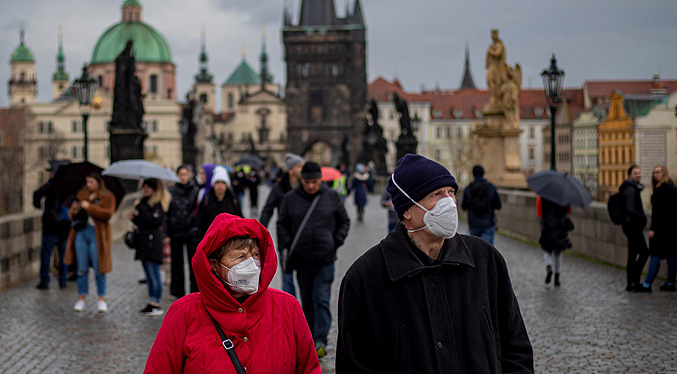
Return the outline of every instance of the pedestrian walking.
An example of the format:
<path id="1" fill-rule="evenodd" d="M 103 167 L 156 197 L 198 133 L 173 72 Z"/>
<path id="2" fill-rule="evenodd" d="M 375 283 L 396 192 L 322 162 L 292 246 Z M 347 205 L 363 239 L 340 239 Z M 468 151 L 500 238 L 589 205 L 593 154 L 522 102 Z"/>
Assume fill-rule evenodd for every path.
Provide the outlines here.
<path id="1" fill-rule="evenodd" d="M 55 247 L 57 248 L 58 260 L 58 283 L 60 288 L 63 289 L 67 287 L 68 267 L 64 262 L 67 241 L 70 228 L 70 220 L 68 216 L 68 208 L 64 206 L 62 201 L 57 198 L 50 180 L 33 193 L 33 206 L 37 209 L 43 209 L 42 220 L 42 231 L 40 261 L 40 279 L 36 289 L 45 290 L 49 289 L 50 280 L 50 268 L 52 256 Z M 59 165 L 55 163 L 50 168 L 50 173 L 53 178 Z M 44 198 L 44 210 L 42 203 Z"/>
<path id="2" fill-rule="evenodd" d="M 390 193 L 385 189 L 382 195 L 380 200 L 381 206 L 387 209 L 388 217 L 388 233 L 392 232 L 396 226 L 399 221 L 399 219 L 394 207 Z"/>
<path id="3" fill-rule="evenodd" d="M 279 182 L 274 185 L 268 197 L 265 205 L 261 213 L 260 222 L 266 227 L 268 227 L 269 222 L 276 208 L 279 216 L 279 209 L 285 194 L 297 186 L 300 180 L 302 167 L 305 161 L 301 156 L 295 154 L 289 153 L 285 155 L 284 163 L 287 171 L 283 174 Z M 296 297 L 296 293 L 293 276 L 293 269 L 282 273 L 282 290 Z M 279 238 L 278 233 L 278 248 L 281 249 Z"/>
<path id="4" fill-rule="evenodd" d="M 228 184 L 230 180 L 228 173 L 225 168 L 218 166 L 214 168 L 210 183 L 212 187 L 203 198 L 198 207 L 196 218 L 196 227 L 191 231 L 194 237 L 195 243 L 199 243 L 204 236 L 207 230 L 216 216 L 222 213 L 230 213 L 242 217 L 242 212 L 240 204 L 233 191 L 230 189 Z"/>
<path id="5" fill-rule="evenodd" d="M 208 163 L 206 164 L 202 164 L 198 175 L 198 183 L 200 188 L 198 193 L 197 204 L 199 204 L 204 196 L 211 190 L 212 186 L 211 182 L 214 169 L 217 165 L 212 163 Z M 230 185 L 230 178 L 228 175 L 228 180 L 227 184 Z"/>
<path id="6" fill-rule="evenodd" d="M 632 292 L 642 292 L 647 291 L 640 285 L 640 280 L 641 274 L 649 255 L 649 253 L 643 231 L 647 223 L 647 219 L 642 205 L 641 192 L 645 187 L 641 182 L 641 168 L 637 165 L 632 165 L 627 171 L 628 179 L 623 182 L 619 188 L 619 192 L 623 197 L 625 208 L 625 220 L 622 225 L 622 229 L 628 240 L 628 256 L 626 269 L 627 279 L 626 290 Z"/>
<path id="7" fill-rule="evenodd" d="M 88 274 L 90 265 L 94 270 L 98 298 L 97 305 L 98 312 L 104 313 L 109 310 L 105 300 L 106 292 L 106 274 L 112 270 L 112 232 L 109 221 L 114 213 L 116 205 L 115 195 L 106 189 L 102 176 L 98 173 L 91 173 L 86 178 L 86 184 L 78 193 L 70 208 L 69 213 L 72 223 L 72 227 L 69 233 L 66 253 L 64 257 L 64 262 L 70 265 L 77 258 L 77 278 L 78 298 L 73 308 L 76 312 L 82 312 L 85 307 L 85 298 L 89 292 Z"/>
<path id="8" fill-rule="evenodd" d="M 260 178 L 256 169 L 249 170 L 247 177 L 247 190 L 249 191 L 250 209 L 250 217 L 254 218 L 258 216 L 258 188 L 260 184 Z"/>
<path id="9" fill-rule="evenodd" d="M 200 244 L 192 261 L 200 291 L 186 296 L 172 303 L 156 337 L 146 363 L 144 373 L 222 373 L 318 374 L 321 370 L 308 326 L 305 321 L 299 303 L 289 294 L 269 287 L 278 266 L 277 258 L 271 236 L 262 224 L 253 219 L 244 219 L 228 214 L 220 214 L 210 226 L 205 238 Z"/>
<path id="10" fill-rule="evenodd" d="M 142 198 L 134 202 L 135 208 L 130 214 L 130 218 L 138 230 L 135 260 L 140 260 L 146 277 L 149 297 L 149 303 L 139 311 L 143 316 L 155 316 L 164 314 L 161 305 L 163 286 L 160 273 L 160 267 L 163 261 L 163 241 L 166 236 L 166 212 L 169 208 L 171 196 L 159 179 L 145 179 L 142 184 Z"/>
<path id="11" fill-rule="evenodd" d="M 365 166 L 362 164 L 357 164 L 350 183 L 348 194 L 353 193 L 354 202 L 357 210 L 357 222 L 363 222 L 364 211 L 364 207 L 367 203 L 367 196 L 369 192 L 373 192 L 372 186 L 369 182 L 370 176 L 369 172 L 365 170 Z"/>
<path id="12" fill-rule="evenodd" d="M 342 280 L 339 297 L 339 323 L 336 368 L 336 374 L 384 373 L 533 373 L 533 352 L 512 287 L 505 261 L 499 252 L 487 242 L 478 238 L 457 233 L 458 216 L 455 195 L 458 187 L 454 177 L 441 165 L 420 155 L 408 154 L 401 158 L 387 184 L 387 188 L 401 222 L 386 238 L 355 261 Z"/>
<path id="13" fill-rule="evenodd" d="M 334 278 L 334 265 L 337 249 L 343 244 L 349 229 L 350 221 L 338 194 L 321 181 L 321 167 L 315 162 L 309 161 L 304 164 L 301 173 L 301 184 L 286 194 L 279 210 L 277 229 L 280 246 L 288 250 L 287 269 L 296 269 L 303 310 L 314 340 L 318 357 L 326 355 L 327 338 L 332 318 L 330 308 L 331 288 Z"/>
<path id="14" fill-rule="evenodd" d="M 467 186 L 462 197 L 461 208 L 468 212 L 468 223 L 470 235 L 480 237 L 493 245 L 496 228 L 496 218 L 495 211 L 501 209 L 502 204 L 496 187 L 484 178 L 484 168 L 480 165 L 475 165 L 472 170 L 474 179 L 472 183 Z"/>
<path id="15" fill-rule="evenodd" d="M 667 260 L 668 273 L 667 282 L 658 288 L 662 291 L 676 291 L 675 280 L 677 272 L 677 230 L 677 191 L 674 183 L 670 178 L 668 170 L 665 166 L 660 165 L 653 168 L 652 181 L 652 187 L 653 193 L 651 197 L 652 213 L 651 224 L 648 234 L 649 242 L 650 260 L 648 272 L 642 285 L 637 289 L 641 292 L 651 292 L 651 287 L 660 269 L 660 264 L 663 259 Z"/>
<path id="16" fill-rule="evenodd" d="M 167 229 L 170 241 L 171 259 L 171 271 L 170 294 L 178 299 L 186 294 L 185 281 L 185 270 L 184 253 L 187 258 L 190 284 L 190 292 L 199 292 L 191 264 L 191 260 L 195 252 L 196 245 L 193 241 L 190 232 L 195 225 L 195 212 L 198 192 L 198 188 L 192 180 L 192 173 L 190 165 L 182 165 L 176 170 L 179 181 L 169 188 L 171 200 L 167 214 Z"/>
<path id="17" fill-rule="evenodd" d="M 554 258 L 554 285 L 558 287 L 561 285 L 561 252 L 572 247 L 568 232 L 574 229 L 573 223 L 568 216 L 571 211 L 571 206 L 561 206 L 538 195 L 537 202 L 537 214 L 540 219 L 540 232 L 539 243 L 544 252 L 544 260 L 546 267 L 546 274 L 545 283 L 550 285 L 553 275 L 553 256 Z"/>

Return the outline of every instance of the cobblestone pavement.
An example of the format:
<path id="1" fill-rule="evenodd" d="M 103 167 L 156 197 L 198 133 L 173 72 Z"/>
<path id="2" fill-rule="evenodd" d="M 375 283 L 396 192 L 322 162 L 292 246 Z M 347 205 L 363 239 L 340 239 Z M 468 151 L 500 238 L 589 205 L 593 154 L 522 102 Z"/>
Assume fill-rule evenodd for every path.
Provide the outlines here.
<path id="1" fill-rule="evenodd" d="M 624 291 L 625 275 L 623 270 L 568 256 L 563 257 L 562 286 L 558 288 L 545 286 L 543 282 L 545 273 L 541 250 L 534 246 L 497 234 L 496 245 L 506 259 L 513 284 L 534 349 L 536 372 L 544 373 L 677 373 L 677 293 L 658 292 L 656 281 L 653 294 L 631 294 Z M 142 371 L 150 348 L 162 321 L 162 317 L 143 317 L 135 313 L 147 303 L 147 290 L 137 281 L 144 277 L 140 263 L 133 260 L 133 253 L 120 242 L 114 244 L 114 269 L 108 276 L 108 294 L 109 314 L 96 313 L 94 281 L 90 274 L 90 291 L 85 312 L 77 313 L 72 310 L 77 294 L 75 283 L 71 282 L 66 290 L 59 290 L 53 281 L 50 291 L 35 290 L 38 279 L 34 278 L 0 292 L 0 373 L 130 373 Z M 334 373 L 337 295 L 341 277 L 353 261 L 367 249 L 386 235 L 386 213 L 378 204 L 378 196 L 370 196 L 364 223 L 353 221 L 346 243 L 339 251 L 332 297 L 334 315 L 327 356 L 321 360 L 323 373 Z M 356 216 L 355 207 L 350 199 L 345 203 L 352 220 Z M 165 287 L 164 310 L 171 302 Z M 272 287 L 281 287 L 281 277 L 275 277 Z M 268 190 L 261 188 L 261 206 Z M 460 233 L 467 233 L 467 227 L 461 222 Z M 270 230 L 275 238 L 273 217 Z"/>

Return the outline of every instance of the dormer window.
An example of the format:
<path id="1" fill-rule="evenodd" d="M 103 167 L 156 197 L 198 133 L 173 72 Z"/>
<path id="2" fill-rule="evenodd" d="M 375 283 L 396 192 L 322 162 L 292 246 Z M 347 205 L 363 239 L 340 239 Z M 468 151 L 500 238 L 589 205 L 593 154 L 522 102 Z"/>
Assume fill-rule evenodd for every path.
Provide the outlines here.
<path id="1" fill-rule="evenodd" d="M 459 109 L 455 109 L 454 108 L 453 113 L 454 118 L 458 119 L 462 118 L 463 114 L 463 110 Z"/>
<path id="2" fill-rule="evenodd" d="M 442 113 L 441 110 L 437 109 L 433 109 L 432 115 L 433 113 L 433 118 L 440 118 L 442 117 Z"/>
<path id="3" fill-rule="evenodd" d="M 535 107 L 534 109 L 534 113 L 537 118 L 542 118 L 543 114 L 543 108 L 539 107 Z"/>

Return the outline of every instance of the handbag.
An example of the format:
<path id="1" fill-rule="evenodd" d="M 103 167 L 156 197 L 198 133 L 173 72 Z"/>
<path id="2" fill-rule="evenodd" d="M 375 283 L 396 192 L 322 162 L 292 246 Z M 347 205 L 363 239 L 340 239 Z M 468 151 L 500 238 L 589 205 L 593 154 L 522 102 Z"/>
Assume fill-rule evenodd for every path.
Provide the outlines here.
<path id="1" fill-rule="evenodd" d="M 323 194 L 319 194 L 313 201 L 311 205 L 306 213 L 292 242 L 291 246 L 287 249 L 288 248 L 283 248 L 281 252 L 281 267 L 284 273 L 288 273 L 288 265 L 289 259 L 293 252 L 303 230 L 308 220 L 320 199 Z M 289 269 L 290 270 L 294 269 Z"/>
<path id="2" fill-rule="evenodd" d="M 209 312 L 205 305 L 203 300 L 203 304 L 207 313 L 211 319 L 216 328 L 219 335 L 222 340 L 222 345 L 226 351 L 230 358 L 233 364 L 235 369 L 238 374 L 245 374 L 245 370 L 242 366 L 237 355 L 234 350 L 234 345 L 232 341 L 225 334 L 217 322 Z"/>
<path id="3" fill-rule="evenodd" d="M 89 215 L 85 212 L 87 211 L 82 211 L 84 212 L 78 214 L 72 218 L 71 223 L 71 228 L 72 228 L 76 231 L 78 231 L 86 227 L 88 223 Z"/>
<path id="4" fill-rule="evenodd" d="M 130 249 L 137 249 L 138 245 L 139 237 L 140 234 L 138 229 L 135 229 L 128 231 L 125 233 L 124 240 L 126 246 Z"/>

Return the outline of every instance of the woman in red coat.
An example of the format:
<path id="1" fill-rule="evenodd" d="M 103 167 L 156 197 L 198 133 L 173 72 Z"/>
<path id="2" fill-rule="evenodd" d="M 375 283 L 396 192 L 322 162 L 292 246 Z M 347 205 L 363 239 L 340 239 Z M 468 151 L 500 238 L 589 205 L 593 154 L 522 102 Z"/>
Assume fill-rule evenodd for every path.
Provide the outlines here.
<path id="1" fill-rule="evenodd" d="M 155 340 L 145 367 L 145 373 L 237 373 L 211 318 L 210 314 L 232 342 L 239 361 L 249 374 L 322 373 L 310 331 L 299 303 L 295 298 L 284 292 L 268 287 L 277 269 L 278 263 L 271 236 L 264 226 L 254 219 L 245 219 L 225 213 L 217 216 L 199 245 L 192 260 L 192 264 L 200 292 L 187 295 L 173 303 L 170 307 Z"/>

